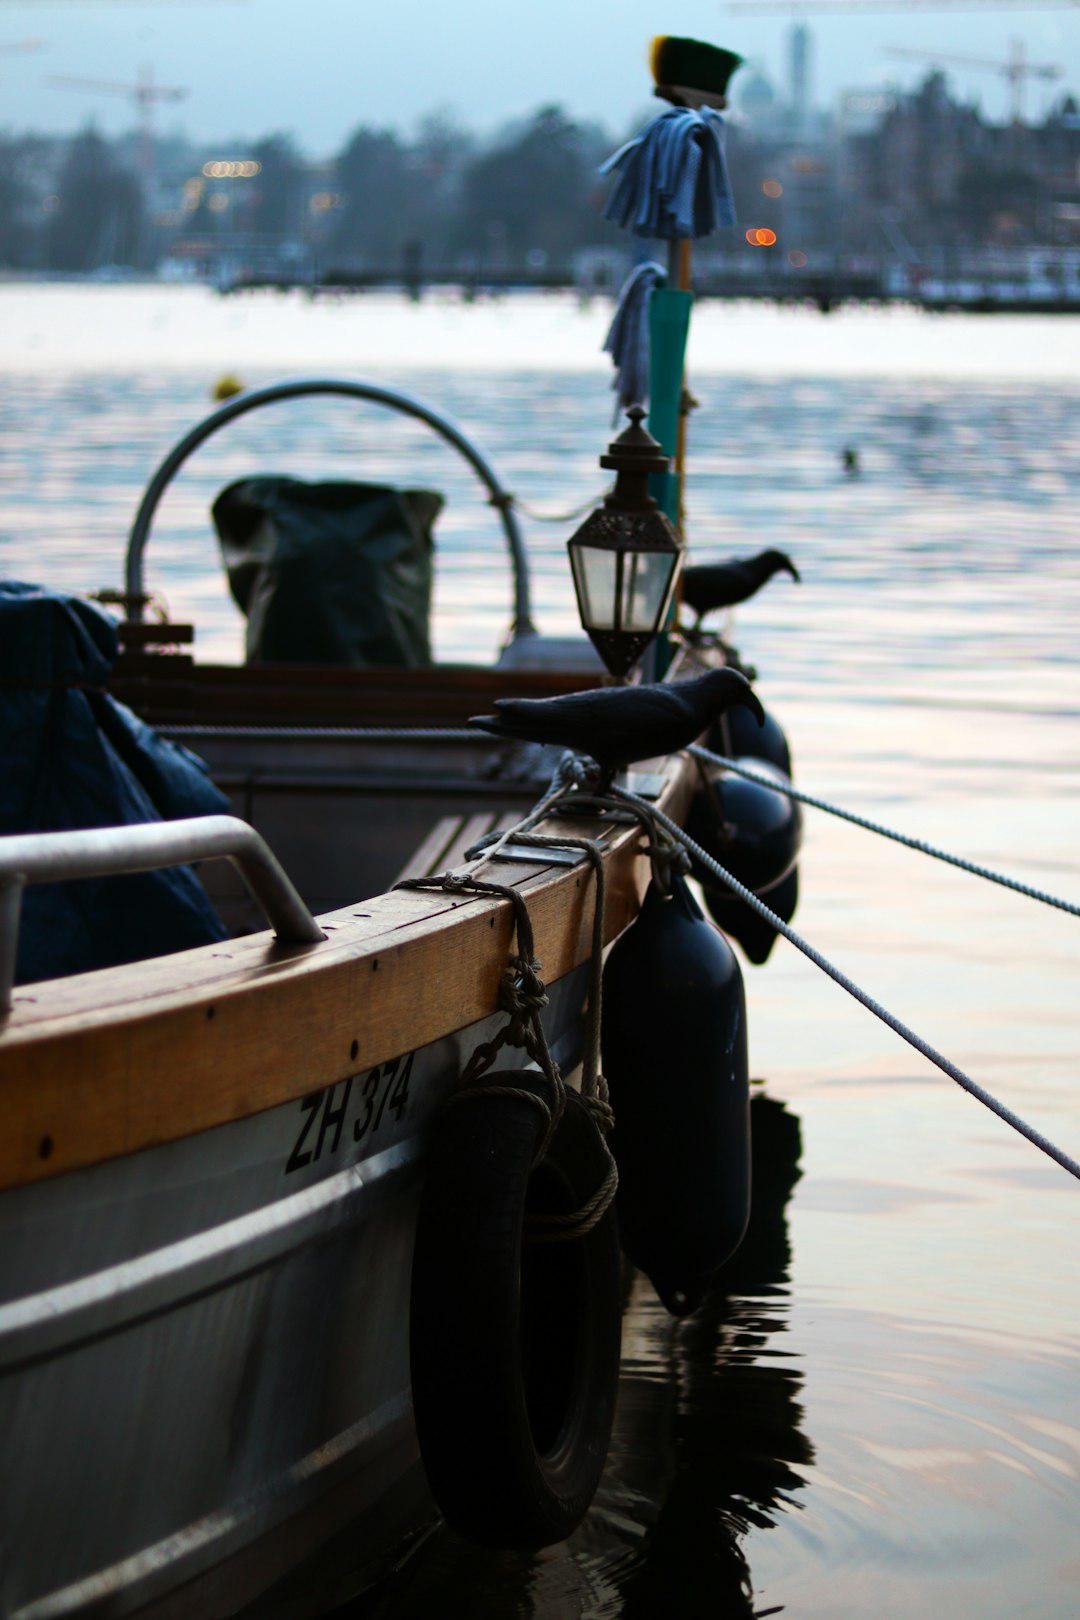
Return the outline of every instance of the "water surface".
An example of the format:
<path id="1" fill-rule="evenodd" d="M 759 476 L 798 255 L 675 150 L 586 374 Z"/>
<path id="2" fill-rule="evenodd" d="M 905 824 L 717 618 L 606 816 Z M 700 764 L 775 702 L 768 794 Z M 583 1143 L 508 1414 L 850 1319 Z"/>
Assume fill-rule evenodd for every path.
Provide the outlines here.
<path id="1" fill-rule="evenodd" d="M 477 1552 L 443 1531 L 355 1618 L 464 1613 L 477 1616 L 733 1615 L 1058 1617 L 1080 1611 L 1080 1189 L 780 941 L 765 968 L 745 967 L 761 1155 L 754 1237 L 697 1318 L 675 1324 L 639 1279 L 626 1320 L 624 1374 L 612 1461 L 594 1509 L 572 1542 L 531 1559 Z M 698 561 L 777 543 L 797 558 L 803 586 L 782 579 L 740 613 L 736 638 L 792 742 L 797 780 L 807 789 L 1080 903 L 1080 651 L 1078 328 L 1075 320 L 934 319 L 900 311 L 835 318 L 712 307 L 695 314 L 688 533 Z M 232 368 L 251 384 L 319 370 L 400 385 L 443 409 L 475 436 L 508 486 L 534 509 L 568 511 L 605 486 L 595 460 L 611 432 L 609 378 L 597 350 L 609 311 L 560 298 L 410 307 L 386 296 L 328 305 L 219 300 L 199 289 L 0 288 L 10 370 L 0 403 L 0 571 L 81 590 L 121 584 L 125 534 L 144 483 L 172 443 L 208 409 L 211 383 Z M 1076 1156 L 1080 1154 L 1080 923 L 808 811 L 797 928 L 906 1022 Z M 243 633 L 220 576 L 207 505 L 225 482 L 253 470 L 396 479 L 445 489 L 435 630 L 441 656 L 489 658 L 506 630 L 511 589 L 498 525 L 468 470 L 414 424 L 331 400 L 259 412 L 202 449 L 168 494 L 148 548 L 147 580 L 178 616 L 197 619 L 202 656 L 235 656 Z M 575 626 L 563 546 L 574 524 L 525 520 L 540 627 L 555 634 Z M 858 451 L 858 477 L 843 472 L 845 446 Z"/>

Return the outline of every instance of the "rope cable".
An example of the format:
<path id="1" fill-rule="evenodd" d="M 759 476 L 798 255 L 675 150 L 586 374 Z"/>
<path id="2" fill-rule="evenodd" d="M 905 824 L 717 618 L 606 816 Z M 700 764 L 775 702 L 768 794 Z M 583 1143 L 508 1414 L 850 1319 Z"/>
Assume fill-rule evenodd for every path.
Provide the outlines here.
<path id="1" fill-rule="evenodd" d="M 966 1091 L 1080 1181 L 1080 1164 L 966 1074 L 887 1010 L 776 915 L 752 892 L 731 875 L 666 814 L 618 786 L 610 789 L 617 800 L 646 808 L 656 821 L 680 841 L 694 859 L 720 879 L 773 928 L 837 983 L 923 1056 L 940 1069 Z"/>
<path id="2" fill-rule="evenodd" d="M 564 523 L 572 521 L 590 511 L 601 504 L 613 486 L 609 485 L 604 489 L 595 495 L 589 497 L 570 510 L 559 512 L 544 512 L 525 502 L 517 495 L 508 494 L 503 502 L 498 503 L 513 507 L 532 521 L 545 523 Z"/>
<path id="3" fill-rule="evenodd" d="M 703 867 L 714 874 L 778 933 L 950 1079 L 1080 1181 L 1080 1164 L 966 1074 L 867 993 L 770 910 L 759 897 L 733 877 L 665 813 L 626 790 L 613 786 L 607 803 L 617 802 L 634 811 L 646 824 L 662 827 Z M 698 762 L 716 763 L 752 781 L 934 858 L 1072 915 L 1080 915 L 1080 907 L 798 790 L 790 783 L 786 786 L 696 744 L 687 750 Z M 583 848 L 599 874 L 593 946 L 594 963 L 600 960 L 595 930 L 603 930 L 602 858 L 594 841 L 532 837 L 530 828 L 567 801 L 602 803 L 571 783 L 573 756 L 565 756 L 550 787 L 528 816 L 502 834 L 483 853 L 483 865 L 512 840 Z M 358 739 L 445 740 L 478 740 L 476 733 L 462 728 L 234 727 L 170 726 L 169 734 L 226 735 L 253 733 L 268 737 L 346 737 Z M 471 889 L 473 893 L 498 894 L 513 901 L 518 929 L 520 961 L 531 963 L 531 928 L 523 898 L 511 888 L 480 882 L 466 874 L 443 875 L 435 878 L 406 880 L 395 887 Z M 553 1064 L 536 1009 L 531 1034 L 545 1075 Z M 606 1092 L 596 1055 L 596 1098 Z M 592 1219 L 600 1219 L 615 1191 L 604 1187 L 608 1196 Z M 561 1110 L 557 1104 L 544 1146 Z M 549 1112 L 535 1091 L 529 1098 Z M 524 948 L 522 923 L 530 946 Z M 599 1028 L 598 997 L 594 1025 Z"/>
<path id="4" fill-rule="evenodd" d="M 528 816 L 503 833 L 481 855 L 472 873 L 458 870 L 426 877 L 399 880 L 395 888 L 471 894 L 509 899 L 514 910 L 518 949 L 500 984 L 500 1005 L 508 1014 L 508 1022 L 494 1038 L 476 1049 L 462 1076 L 458 1091 L 449 1100 L 450 1105 L 472 1095 L 517 1097 L 536 1107 L 544 1118 L 544 1129 L 533 1159 L 534 1169 L 545 1157 L 566 1106 L 567 1087 L 549 1047 L 540 1014 L 548 1000 L 534 955 L 533 932 L 525 898 L 517 888 L 479 879 L 476 875 L 512 839 L 537 848 L 567 847 L 582 850 L 592 866 L 596 882 L 590 961 L 590 982 L 580 1096 L 594 1123 L 605 1166 L 597 1188 L 581 1207 L 564 1213 L 528 1213 L 523 1226 L 528 1242 L 545 1244 L 573 1241 L 585 1236 L 605 1217 L 618 1189 L 618 1170 L 606 1136 L 614 1122 L 607 1085 L 600 1068 L 600 1032 L 605 906 L 605 873 L 602 848 L 595 840 L 570 837 L 549 838 L 529 831 L 567 791 L 572 756 L 564 756 L 548 790 Z M 521 1083 L 483 1081 L 501 1047 L 506 1044 L 523 1046 L 540 1068 L 549 1089 L 550 1102 L 522 1076 Z"/>
<path id="5" fill-rule="evenodd" d="M 747 779 L 879 835 L 1032 899 L 1075 916 L 1080 916 L 1080 905 L 1068 902 L 990 869 L 835 805 L 797 789 L 790 783 L 782 783 L 695 744 L 686 751 L 697 760 L 717 763 Z"/>

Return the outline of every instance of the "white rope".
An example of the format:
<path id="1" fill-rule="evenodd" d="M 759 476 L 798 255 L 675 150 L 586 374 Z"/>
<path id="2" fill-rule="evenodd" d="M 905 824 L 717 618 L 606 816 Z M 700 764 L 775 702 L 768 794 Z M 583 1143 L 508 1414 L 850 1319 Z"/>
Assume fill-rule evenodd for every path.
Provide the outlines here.
<path id="1" fill-rule="evenodd" d="M 560 524 L 572 521 L 600 505 L 613 486 L 609 484 L 605 489 L 583 501 L 572 509 L 564 511 L 544 511 L 533 507 L 516 495 L 508 495 L 505 505 L 511 506 L 533 521 Z M 493 501 L 489 504 L 504 504 Z"/>
<path id="2" fill-rule="evenodd" d="M 680 841 L 702 866 L 719 878 L 772 927 L 816 965 L 910 1045 L 975 1098 L 1080 1181 L 1080 1164 L 968 1076 L 881 1005 L 770 910 L 754 893 L 739 882 L 692 839 L 671 818 L 654 806 L 646 806 L 653 817 Z M 613 796 L 630 804 L 644 804 L 637 796 L 617 787 L 612 787 Z"/>
<path id="3" fill-rule="evenodd" d="M 1074 916 L 1080 916 L 1080 905 L 1071 903 L 943 850 L 796 789 L 792 784 L 780 782 L 697 745 L 691 745 L 687 751 L 696 759 L 719 764 L 745 778 L 886 838 Z"/>

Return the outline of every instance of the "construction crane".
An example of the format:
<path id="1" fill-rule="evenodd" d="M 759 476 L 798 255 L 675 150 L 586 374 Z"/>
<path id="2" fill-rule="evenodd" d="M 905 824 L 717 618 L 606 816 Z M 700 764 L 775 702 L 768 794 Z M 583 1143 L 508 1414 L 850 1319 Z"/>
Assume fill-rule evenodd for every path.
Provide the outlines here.
<path id="1" fill-rule="evenodd" d="M 1023 120 L 1026 83 L 1029 78 L 1051 81 L 1063 77 L 1064 69 L 1060 64 L 1029 63 L 1022 40 L 1015 38 L 1010 41 L 1007 61 L 929 50 L 925 51 L 897 46 L 885 47 L 890 55 L 919 59 L 924 61 L 981 68 L 1001 74 L 1007 81 L 1010 91 L 1012 122 L 1020 124 Z"/>
<path id="2" fill-rule="evenodd" d="M 159 102 L 178 102 L 189 94 L 189 89 L 158 85 L 154 80 L 152 67 L 143 67 L 135 85 L 95 79 L 66 76 L 50 76 L 47 82 L 54 87 L 122 96 L 135 102 L 141 133 L 141 165 L 148 190 L 152 189 L 154 173 L 154 132 L 155 108 Z"/>

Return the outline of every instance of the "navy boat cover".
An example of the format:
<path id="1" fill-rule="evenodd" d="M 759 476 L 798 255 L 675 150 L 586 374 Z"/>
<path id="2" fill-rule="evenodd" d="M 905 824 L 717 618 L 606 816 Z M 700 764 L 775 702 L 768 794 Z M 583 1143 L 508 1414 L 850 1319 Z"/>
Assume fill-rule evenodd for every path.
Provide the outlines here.
<path id="1" fill-rule="evenodd" d="M 194 754 L 165 740 L 103 690 L 119 650 L 116 627 L 108 615 L 90 603 L 29 584 L 0 579 L 0 834 L 67 830 L 156 821 L 229 811 L 229 802 L 209 781 L 205 766 Z M 17 984 L 57 977 L 164 954 L 224 938 L 226 932 L 192 869 L 181 866 L 151 873 L 26 886 L 15 971 Z"/>

